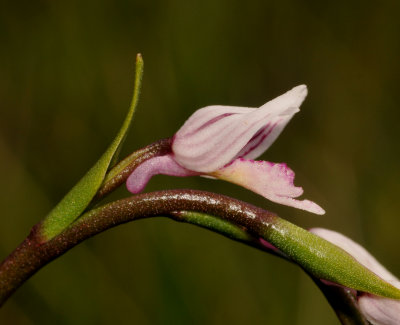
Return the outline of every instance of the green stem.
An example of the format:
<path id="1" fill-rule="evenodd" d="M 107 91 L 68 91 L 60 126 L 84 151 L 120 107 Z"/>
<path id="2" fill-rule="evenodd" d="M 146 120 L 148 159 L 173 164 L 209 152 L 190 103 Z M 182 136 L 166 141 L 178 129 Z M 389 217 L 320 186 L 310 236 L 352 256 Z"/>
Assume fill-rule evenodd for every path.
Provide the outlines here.
<path id="1" fill-rule="evenodd" d="M 176 221 L 192 224 L 212 231 L 220 234 L 228 238 L 269 253 L 276 256 L 283 258 L 288 261 L 292 262 L 284 253 L 277 249 L 266 245 L 262 243 L 259 237 L 255 237 L 250 235 L 245 228 L 235 225 L 230 222 L 211 215 L 194 211 L 179 211 L 170 213 L 168 217 L 172 218 Z"/>
<path id="2" fill-rule="evenodd" d="M 278 249 L 272 249 L 264 245 L 259 238 L 252 236 L 246 231 L 224 220 L 202 213 L 190 211 L 180 211 L 171 215 L 176 215 L 175 220 L 196 225 L 219 233 L 229 238 L 280 257 L 293 264 L 293 261 Z M 314 281 L 324 295 L 337 316 L 342 325 L 369 325 L 369 323 L 361 313 L 359 309 L 357 300 L 353 290 L 342 286 L 326 284 L 306 271 L 304 272 Z"/>

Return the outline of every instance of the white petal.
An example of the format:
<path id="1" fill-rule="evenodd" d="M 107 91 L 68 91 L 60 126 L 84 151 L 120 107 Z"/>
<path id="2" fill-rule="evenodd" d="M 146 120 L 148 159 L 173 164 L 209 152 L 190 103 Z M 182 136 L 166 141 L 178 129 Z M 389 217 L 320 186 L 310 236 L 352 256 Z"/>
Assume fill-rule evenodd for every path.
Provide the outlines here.
<path id="1" fill-rule="evenodd" d="M 259 155 L 270 146 L 290 119 L 298 110 L 307 93 L 307 87 L 303 85 L 295 88 L 267 103 L 258 109 L 233 107 L 215 106 L 214 109 L 207 107 L 196 112 L 175 135 L 172 148 L 176 161 L 186 168 L 198 172 L 209 173 L 222 167 L 234 159 L 246 147 L 246 156 Z M 271 126 L 271 131 L 257 143 L 252 140 L 257 133 L 267 125 Z"/>
<path id="2" fill-rule="evenodd" d="M 294 88 L 290 91 L 259 108 L 260 109 L 267 109 L 280 112 L 279 115 L 275 115 L 267 127 L 265 127 L 258 132 L 241 151 L 238 155 L 238 157 L 242 157 L 248 159 L 255 159 L 266 151 L 281 133 L 294 114 L 298 112 L 300 106 L 304 100 L 307 94 L 307 88 L 305 85 L 301 85 Z M 288 110 L 281 110 L 278 108 L 288 106 Z"/>
<path id="3" fill-rule="evenodd" d="M 182 126 L 177 133 L 179 137 L 185 137 L 189 136 L 208 125 L 213 121 L 218 120 L 218 119 L 227 115 L 238 114 L 245 114 L 257 109 L 257 108 L 240 107 L 234 106 L 215 105 L 211 105 L 197 110 L 188 118 Z"/>

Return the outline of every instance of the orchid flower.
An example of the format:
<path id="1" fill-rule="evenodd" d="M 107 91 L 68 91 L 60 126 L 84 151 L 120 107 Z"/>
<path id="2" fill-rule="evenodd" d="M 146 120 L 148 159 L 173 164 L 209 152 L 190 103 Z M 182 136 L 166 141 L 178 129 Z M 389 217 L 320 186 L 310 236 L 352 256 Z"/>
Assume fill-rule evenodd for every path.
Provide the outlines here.
<path id="1" fill-rule="evenodd" d="M 198 175 L 225 180 L 244 187 L 274 202 L 294 207 L 318 214 L 325 214 L 324 210 L 312 201 L 294 199 L 303 193 L 303 189 L 293 185 L 295 173 L 284 163 L 273 163 L 266 161 L 257 161 L 253 160 L 269 148 L 299 108 L 308 93 L 306 85 L 300 85 L 278 97 L 257 108 L 226 106 L 207 106 L 196 111 L 184 124 L 173 137 L 171 153 L 149 159 L 137 167 L 127 179 L 127 189 L 133 193 L 141 192 L 149 180 L 153 175 L 162 174 L 181 177 Z"/>
<path id="2" fill-rule="evenodd" d="M 384 267 L 364 248 L 344 235 L 333 231 L 321 228 L 314 228 L 309 231 L 325 239 L 338 246 L 349 253 L 351 255 L 360 263 L 382 278 L 384 280 L 390 283 L 395 287 L 400 288 L 400 281 Z M 400 324 L 400 301 L 376 296 L 368 293 L 360 292 L 358 294 L 358 301 L 359 309 L 369 322 L 375 325 L 396 325 Z"/>

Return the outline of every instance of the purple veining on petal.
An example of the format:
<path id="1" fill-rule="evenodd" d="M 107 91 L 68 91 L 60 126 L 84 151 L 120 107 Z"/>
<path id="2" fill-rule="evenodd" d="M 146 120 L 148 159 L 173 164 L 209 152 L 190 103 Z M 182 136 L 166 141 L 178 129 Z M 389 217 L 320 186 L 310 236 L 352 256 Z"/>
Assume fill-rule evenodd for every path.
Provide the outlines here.
<path id="1" fill-rule="evenodd" d="M 178 132 L 178 136 L 182 137 L 186 137 L 192 134 L 192 130 L 197 130 L 207 123 L 207 122 L 225 114 L 244 114 L 256 109 L 256 108 L 230 106 L 216 105 L 212 105 L 197 110 L 187 119 Z"/>
<path id="2" fill-rule="evenodd" d="M 400 281 L 383 266 L 363 247 L 349 238 L 337 232 L 321 228 L 314 228 L 309 231 L 327 240 L 345 250 L 351 255 L 360 263 L 394 286 L 400 289 Z M 400 301 L 376 296 L 368 293 L 359 292 L 358 301 L 360 310 L 367 319 L 369 321 L 373 324 L 388 325 L 396 325 L 400 323 Z"/>
<path id="3" fill-rule="evenodd" d="M 245 139 L 247 139 L 250 134 L 249 129 L 254 129 L 254 125 L 260 124 L 260 121 L 253 121 L 253 123 L 247 122 L 245 127 L 240 127 L 240 125 L 235 129 L 233 124 L 223 132 L 227 135 L 223 137 L 221 136 L 218 143 L 216 143 L 212 154 L 218 159 L 214 159 L 213 164 L 209 165 L 208 171 L 212 171 L 217 169 L 223 166 L 231 161 L 236 158 L 238 150 L 241 148 L 240 142 L 244 143 Z M 209 156 L 209 151 L 207 151 L 206 155 Z"/>
<path id="4" fill-rule="evenodd" d="M 270 129 L 270 123 L 266 123 L 268 124 L 261 129 L 260 129 L 246 145 L 238 154 L 237 157 L 247 158 L 248 155 L 259 146 L 272 131 L 273 129 L 276 126 L 276 122 Z"/>
<path id="5" fill-rule="evenodd" d="M 201 174 L 196 172 L 190 171 L 176 163 L 171 154 L 167 154 L 169 155 L 160 156 L 152 158 L 146 161 L 137 167 L 128 178 L 126 183 L 129 191 L 133 193 L 138 193 L 142 191 L 152 176 L 159 174 L 182 177 L 191 176 L 196 176 Z"/>
<path id="6" fill-rule="evenodd" d="M 209 120 L 202 125 L 200 126 L 196 129 L 190 130 L 190 132 L 186 133 L 185 136 L 190 136 L 195 133 L 198 132 L 223 118 L 236 114 L 237 113 L 224 113 Z"/>
<path id="7" fill-rule="evenodd" d="M 235 114 L 222 119 L 206 128 L 187 138 L 179 137 L 179 131 L 175 137 L 172 148 L 178 162 L 182 165 L 189 169 L 207 173 L 217 169 L 232 160 L 242 147 L 247 143 L 246 132 L 248 132 L 249 124 L 243 121 L 243 115 Z M 250 127 L 255 123 L 253 122 Z"/>
<path id="8" fill-rule="evenodd" d="M 281 164 L 264 161 L 259 161 L 247 160 L 242 158 L 238 158 L 228 165 L 210 174 L 216 177 L 236 184 L 242 186 L 255 192 L 274 202 L 294 207 L 314 213 L 319 214 L 325 214 L 324 210 L 314 202 L 307 200 L 299 200 L 293 199 L 303 194 L 303 188 L 294 186 L 294 172 L 285 164 Z"/>
<path id="9" fill-rule="evenodd" d="M 162 174 L 177 176 L 192 176 L 196 175 L 220 178 L 243 186 L 275 202 L 291 206 L 319 214 L 325 214 L 324 210 L 316 204 L 308 200 L 298 200 L 294 199 L 303 193 L 302 187 L 293 186 L 294 172 L 284 164 L 276 164 L 263 161 L 254 161 L 247 158 L 256 158 L 271 145 L 295 113 L 299 111 L 299 107 L 307 95 L 307 86 L 301 85 L 266 103 L 258 109 L 243 107 L 217 106 L 209 106 L 196 111 L 184 124 L 172 139 L 172 153 L 165 156 L 152 158 L 141 165 L 132 173 L 127 182 L 128 189 L 132 192 L 136 193 L 142 190 L 153 175 Z M 247 159 L 236 158 L 242 156 Z"/>
<path id="10" fill-rule="evenodd" d="M 289 110 L 281 114 L 270 119 L 270 124 L 272 124 L 272 128 L 268 130 L 264 133 L 267 133 L 265 137 L 263 137 L 262 141 L 257 142 L 256 146 L 252 143 L 253 139 L 247 144 L 245 148 L 242 149 L 242 151 L 245 151 L 247 147 L 252 146 L 251 150 L 250 150 L 245 154 L 238 154 L 242 157 L 248 159 L 256 159 L 266 151 L 274 142 L 283 130 L 295 113 L 298 112 L 298 109 Z"/>
<path id="11" fill-rule="evenodd" d="M 266 135 L 258 145 L 245 155 L 243 155 L 244 158 L 249 159 L 256 159 L 266 151 L 274 142 L 283 130 L 290 120 L 294 114 L 293 114 L 289 116 L 282 117 L 276 120 L 274 120 L 271 128 L 268 132 L 267 137 Z"/>
<path id="12" fill-rule="evenodd" d="M 276 138 L 290 119 L 298 110 L 307 93 L 307 88 L 303 85 L 294 88 L 257 109 L 233 107 L 215 107 L 219 111 L 217 115 L 209 106 L 200 110 L 193 114 L 193 115 L 176 134 L 172 146 L 177 162 L 186 168 L 200 172 L 207 173 L 211 172 L 225 165 L 235 158 L 240 151 L 244 148 L 259 130 L 269 123 L 273 124 L 279 122 L 277 127 L 274 127 L 273 132 L 263 139 L 262 143 L 251 152 L 251 158 L 262 153 L 261 150 L 265 150 Z M 228 109 L 233 114 L 217 120 L 194 133 L 189 130 L 197 129 L 206 123 L 208 116 L 208 121 L 222 114 L 229 113 Z"/>

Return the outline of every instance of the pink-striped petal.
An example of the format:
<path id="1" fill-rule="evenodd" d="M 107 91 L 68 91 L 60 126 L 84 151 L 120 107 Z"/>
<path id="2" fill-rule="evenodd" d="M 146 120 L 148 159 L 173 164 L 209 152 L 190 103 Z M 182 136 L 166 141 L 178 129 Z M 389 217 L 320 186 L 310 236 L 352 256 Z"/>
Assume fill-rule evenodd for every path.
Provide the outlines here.
<path id="1" fill-rule="evenodd" d="M 212 105 L 197 110 L 187 119 L 178 132 L 180 137 L 187 137 L 192 135 L 202 129 L 217 121 L 222 118 L 235 114 L 244 114 L 248 113 L 257 109 L 258 108 L 241 107 L 221 105 Z"/>
<path id="2" fill-rule="evenodd" d="M 303 188 L 294 186 L 294 172 L 285 164 L 280 164 L 263 161 L 246 160 L 242 158 L 238 158 L 228 165 L 217 170 L 209 175 L 237 184 L 253 191 L 274 202 L 290 206 L 318 214 L 325 214 L 324 210 L 314 202 L 307 200 L 297 200 L 293 198 L 300 196 L 303 192 Z"/>
<path id="3" fill-rule="evenodd" d="M 182 177 L 191 176 L 195 176 L 199 175 L 199 173 L 188 170 L 184 168 L 178 164 L 176 162 L 170 154 L 166 155 L 152 158 L 146 161 L 137 167 L 128 178 L 126 183 L 129 191 L 136 194 L 142 191 L 152 176 L 159 174 Z"/>
<path id="4" fill-rule="evenodd" d="M 375 273 L 383 279 L 389 282 L 396 287 L 400 289 L 400 281 L 382 265 L 363 247 L 349 238 L 337 232 L 321 228 L 314 228 L 309 231 L 327 240 L 343 249 L 353 256 L 357 261 Z M 400 324 L 400 301 L 381 297 L 366 293 L 359 293 L 358 302 L 360 310 L 367 319 L 374 325 L 395 325 Z"/>
<path id="5" fill-rule="evenodd" d="M 293 115 L 297 112 L 307 93 L 307 86 L 301 85 L 274 99 L 257 109 L 238 107 L 216 106 L 207 107 L 199 110 L 189 118 L 181 129 L 175 134 L 172 146 L 172 150 L 178 163 L 188 169 L 205 173 L 209 173 L 218 169 L 227 164 L 241 153 L 248 158 L 257 156 L 267 149 L 276 138 Z"/>
<path id="6" fill-rule="evenodd" d="M 302 189 L 293 185 L 294 174 L 285 164 L 273 164 L 265 162 L 257 162 L 236 158 L 255 158 L 264 152 L 274 141 L 295 113 L 299 111 L 299 107 L 307 95 L 307 89 L 306 85 L 301 85 L 270 101 L 258 108 L 223 106 L 208 106 L 197 111 L 190 117 L 173 137 L 172 146 L 172 153 L 166 156 L 154 158 L 139 166 L 128 179 L 127 184 L 130 191 L 136 193 L 142 190 L 151 177 L 156 174 L 162 174 L 178 176 L 188 176 L 197 175 L 225 179 L 250 189 L 275 202 L 295 207 L 319 214 L 326 213 L 316 204 L 308 200 L 299 200 L 293 199 L 302 194 Z"/>
<path id="7" fill-rule="evenodd" d="M 259 130 L 241 151 L 237 156 L 249 159 L 255 159 L 265 152 L 272 144 L 280 134 L 293 116 L 293 115 L 299 111 L 299 107 L 304 100 L 307 94 L 307 90 L 306 86 L 302 85 L 294 88 L 289 92 L 267 103 L 258 109 L 263 110 L 279 111 L 274 107 L 278 105 L 286 106 L 290 109 L 283 110 L 277 115 L 274 114 L 269 123 Z M 277 104 L 273 101 L 279 102 Z M 290 96 L 286 95 L 289 93 Z"/>

